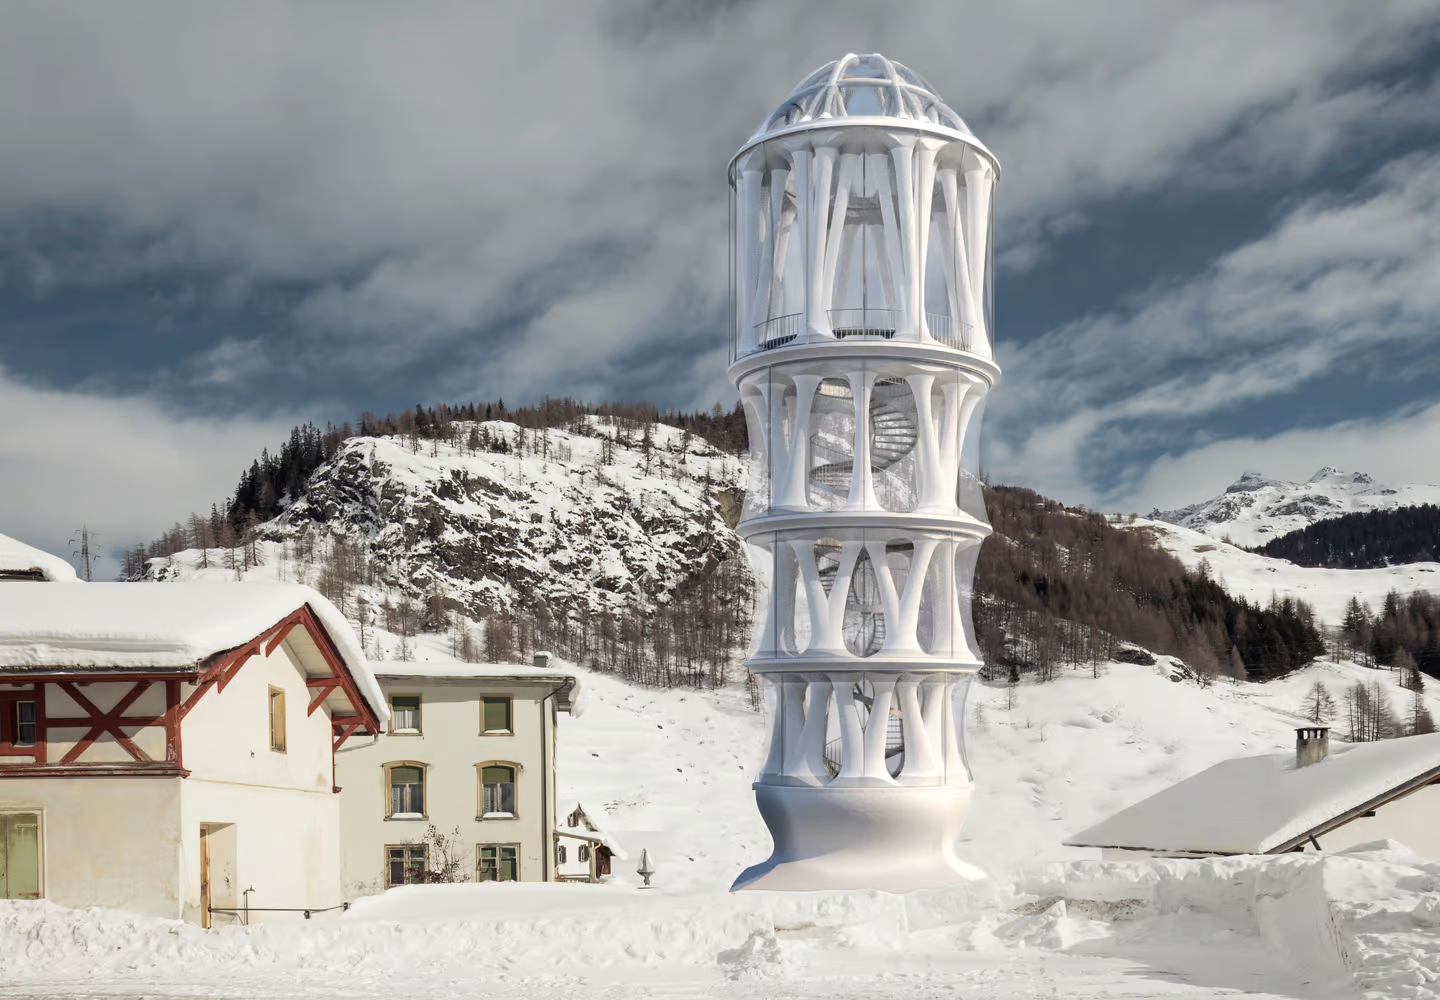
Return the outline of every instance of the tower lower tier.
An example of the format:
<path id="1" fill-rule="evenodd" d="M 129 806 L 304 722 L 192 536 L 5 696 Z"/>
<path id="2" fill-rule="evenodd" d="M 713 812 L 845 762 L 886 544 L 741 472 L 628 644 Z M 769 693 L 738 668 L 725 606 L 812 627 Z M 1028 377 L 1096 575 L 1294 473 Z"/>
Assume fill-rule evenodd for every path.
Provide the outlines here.
<path id="1" fill-rule="evenodd" d="M 775 847 L 769 859 L 744 871 L 731 890 L 804 891 L 830 889 L 871 889 L 900 893 L 977 878 L 982 874 L 956 857 L 955 844 L 970 804 L 972 788 L 968 785 L 856 787 L 777 785 L 762 783 L 754 785 L 759 810 L 772 835 Z"/>

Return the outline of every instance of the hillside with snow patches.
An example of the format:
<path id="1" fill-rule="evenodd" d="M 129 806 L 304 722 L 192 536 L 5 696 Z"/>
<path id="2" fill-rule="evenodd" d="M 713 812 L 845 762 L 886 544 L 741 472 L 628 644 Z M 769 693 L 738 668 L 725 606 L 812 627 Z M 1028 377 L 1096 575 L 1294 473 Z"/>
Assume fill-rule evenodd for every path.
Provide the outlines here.
<path id="1" fill-rule="evenodd" d="M 260 565 L 234 568 L 216 550 L 203 554 L 193 549 L 151 561 L 149 573 L 157 579 L 254 577 L 318 582 L 325 540 L 338 535 L 359 543 L 368 559 L 376 604 L 387 590 L 419 597 L 436 588 L 476 617 L 484 609 L 542 600 L 554 605 L 612 609 L 650 605 L 714 559 L 745 559 L 725 517 L 737 515 L 743 462 L 676 428 L 660 424 L 629 426 L 592 415 L 580 429 L 526 430 L 505 421 L 483 421 L 475 429 L 507 450 L 489 451 L 422 439 L 409 443 L 401 436 L 353 437 L 311 477 L 306 492 L 274 520 L 258 527 Z M 319 535 L 322 551 L 307 553 L 306 534 Z"/>
<path id="2" fill-rule="evenodd" d="M 1440 563 L 1413 563 L 1373 569 L 1356 570 L 1298 566 L 1286 560 L 1264 556 L 1220 540 L 1211 534 L 1158 520 L 1136 519 L 1126 525 L 1127 530 L 1144 531 L 1189 569 L 1198 570 L 1203 562 L 1211 575 L 1232 595 L 1263 604 L 1273 596 L 1290 596 L 1308 601 L 1323 624 L 1331 628 L 1339 626 L 1345 607 L 1353 595 L 1374 609 L 1382 608 L 1385 595 L 1393 590 L 1403 595 L 1417 590 L 1440 591 Z"/>
<path id="3" fill-rule="evenodd" d="M 1154 510 L 1147 516 L 1151 520 L 1164 521 L 1242 546 L 1252 548 L 1313 523 L 1347 514 L 1440 502 L 1440 486 L 1418 484 L 1397 486 L 1382 485 L 1363 472 L 1347 473 L 1327 465 L 1301 484 L 1270 479 L 1257 472 L 1246 472 L 1219 496 L 1175 510 Z"/>

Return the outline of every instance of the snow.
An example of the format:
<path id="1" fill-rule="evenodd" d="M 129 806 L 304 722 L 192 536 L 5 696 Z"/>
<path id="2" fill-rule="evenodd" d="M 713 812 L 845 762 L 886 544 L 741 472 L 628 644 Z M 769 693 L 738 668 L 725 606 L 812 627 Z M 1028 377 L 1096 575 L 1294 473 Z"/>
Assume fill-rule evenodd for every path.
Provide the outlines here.
<path id="1" fill-rule="evenodd" d="M 1071 845 L 1224 854 L 1267 853 L 1368 802 L 1440 770 L 1440 733 L 1339 747 L 1318 762 L 1298 768 L 1294 752 L 1243 757 L 1221 762 L 1126 809 L 1067 840 Z"/>
<path id="2" fill-rule="evenodd" d="M 10 574 L 32 574 L 38 572 L 43 580 L 49 582 L 78 582 L 77 572 L 68 562 L 56 556 L 25 544 L 9 536 L 0 534 L 0 580 Z"/>
<path id="3" fill-rule="evenodd" d="M 1157 543 L 1192 571 L 1206 561 L 1212 574 L 1230 594 L 1264 604 L 1274 595 L 1289 595 L 1309 602 L 1326 625 L 1337 626 L 1351 597 L 1357 597 L 1374 608 L 1380 607 L 1386 594 L 1393 590 L 1405 595 L 1416 590 L 1440 590 L 1440 563 L 1414 563 L 1374 569 L 1356 570 L 1301 567 L 1287 561 L 1258 555 L 1194 530 L 1159 521 L 1136 519 L 1127 529 L 1151 532 Z"/>
<path id="4" fill-rule="evenodd" d="M 347 620 L 317 591 L 301 585 L 272 583 L 241 586 L 189 582 L 164 584 L 94 583 L 72 588 L 8 585 L 0 604 L 0 667 L 15 670 L 48 668 L 87 669 L 179 669 L 191 667 L 213 654 L 238 647 L 260 635 L 299 608 L 309 605 L 332 639 L 366 700 L 381 719 L 389 719 L 385 699 Z"/>
<path id="5" fill-rule="evenodd" d="M 1220 496 L 1173 511 L 1152 511 L 1149 517 L 1195 530 L 1217 539 L 1229 537 L 1234 543 L 1252 548 L 1313 523 L 1352 513 L 1440 502 L 1440 486 L 1418 484 L 1393 487 L 1380 484 L 1364 473 L 1347 473 L 1327 465 L 1301 484 L 1270 479 L 1257 472 L 1246 472 Z"/>
<path id="6" fill-rule="evenodd" d="M 614 838 L 610 836 L 601 828 L 596 819 L 603 813 L 592 812 L 582 802 L 576 801 L 569 809 L 564 811 L 560 817 L 561 822 L 556 831 L 562 835 L 574 836 L 600 843 L 610 850 L 614 859 L 621 861 L 628 860 L 629 855 Z M 582 822 L 574 827 L 563 822 L 578 810 L 583 816 Z"/>
<path id="7" fill-rule="evenodd" d="M 1144 796 L 1238 754 L 1291 749 L 1304 693 L 1317 679 L 1333 688 L 1372 678 L 1400 697 L 1396 675 L 1347 663 L 1321 663 L 1267 685 L 1177 682 L 1175 661 L 1163 656 L 1154 668 L 1120 663 L 1017 689 L 1013 705 L 1005 688 L 973 685 L 968 719 L 970 759 L 978 784 L 961 854 L 993 876 L 983 882 L 898 896 L 879 893 L 727 894 L 734 875 L 770 850 L 750 789 L 762 750 L 763 721 L 738 686 L 712 691 L 644 689 L 583 670 L 589 709 L 560 723 L 558 802 L 587 801 L 587 812 L 634 860 L 647 848 L 656 868 L 653 890 L 640 889 L 632 859 L 606 884 L 409 886 L 358 902 L 347 915 L 215 932 L 108 911 L 68 911 L 46 903 L 0 902 L 0 981 L 27 996 L 424 996 L 428 998 L 570 996 L 987 997 L 1314 997 L 1434 998 L 1440 939 L 1423 902 L 1440 887 L 1440 868 L 1397 849 L 1190 861 L 1098 862 L 1094 850 L 1063 846 L 1063 838 Z M 427 637 L 415 646 L 419 670 L 446 664 L 442 639 Z"/>

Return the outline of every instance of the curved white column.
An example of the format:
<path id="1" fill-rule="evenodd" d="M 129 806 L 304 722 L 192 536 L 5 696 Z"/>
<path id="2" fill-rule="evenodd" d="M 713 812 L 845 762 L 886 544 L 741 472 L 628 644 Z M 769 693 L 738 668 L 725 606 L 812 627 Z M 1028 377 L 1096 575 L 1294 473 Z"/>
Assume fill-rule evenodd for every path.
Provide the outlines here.
<path id="1" fill-rule="evenodd" d="M 875 496 L 871 466 L 871 451 L 870 404 L 876 375 L 873 371 L 859 370 L 846 373 L 854 403 L 854 433 L 852 477 L 846 509 L 857 510 L 871 510 L 880 507 Z"/>

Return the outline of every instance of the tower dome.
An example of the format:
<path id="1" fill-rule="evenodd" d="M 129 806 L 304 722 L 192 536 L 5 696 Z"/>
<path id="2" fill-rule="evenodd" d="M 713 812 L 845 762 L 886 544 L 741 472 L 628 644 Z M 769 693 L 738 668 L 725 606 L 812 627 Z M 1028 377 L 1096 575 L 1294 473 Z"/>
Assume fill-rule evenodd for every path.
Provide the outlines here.
<path id="1" fill-rule="evenodd" d="M 852 120 L 869 122 L 884 119 L 899 120 L 911 126 L 947 133 L 984 148 L 961 117 L 940 98 L 931 84 L 906 66 L 877 53 L 862 55 L 851 53 L 820 68 L 808 75 L 753 133 L 747 145 L 798 128 L 832 125 Z"/>

